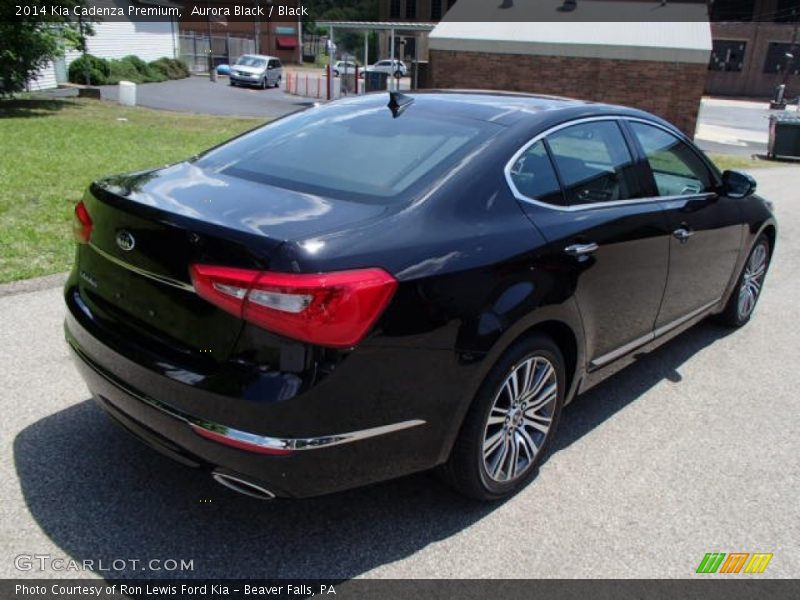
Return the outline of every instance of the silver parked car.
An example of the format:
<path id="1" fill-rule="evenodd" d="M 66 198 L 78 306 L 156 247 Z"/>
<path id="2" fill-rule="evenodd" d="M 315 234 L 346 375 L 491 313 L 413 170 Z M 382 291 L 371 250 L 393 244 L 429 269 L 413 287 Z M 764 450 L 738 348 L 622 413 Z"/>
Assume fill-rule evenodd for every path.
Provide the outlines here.
<path id="1" fill-rule="evenodd" d="M 279 59 L 275 57 L 263 55 L 246 54 L 241 56 L 231 68 L 230 75 L 230 85 L 254 85 L 264 89 L 271 86 L 278 87 L 282 78 L 283 68 Z"/>

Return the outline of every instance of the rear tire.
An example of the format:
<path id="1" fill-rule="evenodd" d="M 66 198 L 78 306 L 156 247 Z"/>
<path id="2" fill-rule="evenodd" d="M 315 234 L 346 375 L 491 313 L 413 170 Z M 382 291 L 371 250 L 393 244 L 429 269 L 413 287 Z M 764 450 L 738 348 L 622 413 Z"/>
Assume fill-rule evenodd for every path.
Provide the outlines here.
<path id="1" fill-rule="evenodd" d="M 769 265 L 771 254 L 769 238 L 762 234 L 756 241 L 750 252 L 734 289 L 722 313 L 718 316 L 718 320 L 725 325 L 737 328 L 746 324 L 750 319 L 754 311 L 760 295 Z"/>
<path id="2" fill-rule="evenodd" d="M 463 494 L 482 501 L 495 501 L 512 495 L 533 478 L 546 455 L 557 427 L 564 399 L 565 387 L 565 363 L 560 350 L 550 337 L 540 334 L 534 334 L 516 343 L 504 353 L 488 374 L 471 405 L 447 462 L 441 469 L 441 474 L 447 483 Z"/>

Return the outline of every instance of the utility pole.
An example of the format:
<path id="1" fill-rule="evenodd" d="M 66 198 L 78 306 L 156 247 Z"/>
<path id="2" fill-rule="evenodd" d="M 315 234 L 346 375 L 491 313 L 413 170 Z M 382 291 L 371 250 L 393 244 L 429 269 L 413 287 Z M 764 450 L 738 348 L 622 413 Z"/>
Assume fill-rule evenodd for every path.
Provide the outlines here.
<path id="1" fill-rule="evenodd" d="M 206 0 L 207 16 L 208 53 L 209 80 L 212 82 L 216 82 L 216 73 L 213 62 L 213 48 L 210 9 L 209 0 Z"/>
<path id="2" fill-rule="evenodd" d="M 786 59 L 782 83 L 784 87 L 788 84 L 789 77 L 791 73 L 794 62 L 796 56 L 798 37 L 800 26 L 800 20 L 797 20 L 797 16 L 796 11 L 793 11 L 793 17 L 795 18 L 792 37 L 788 53 L 786 55 Z"/>
<path id="3" fill-rule="evenodd" d="M 260 19 L 258 11 L 259 7 L 259 0 L 254 0 L 254 4 L 256 9 L 256 13 L 254 19 L 254 25 L 255 47 L 255 53 L 260 55 L 260 37 L 261 33 L 260 28 Z"/>

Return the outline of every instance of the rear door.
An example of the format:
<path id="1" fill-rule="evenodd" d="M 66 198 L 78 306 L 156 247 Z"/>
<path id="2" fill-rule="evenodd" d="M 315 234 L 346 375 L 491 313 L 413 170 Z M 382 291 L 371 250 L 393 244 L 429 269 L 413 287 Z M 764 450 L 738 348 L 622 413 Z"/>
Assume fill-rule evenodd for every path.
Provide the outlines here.
<path id="1" fill-rule="evenodd" d="M 613 118 L 594 118 L 561 127 L 528 147 L 513 163 L 508 174 L 525 209 L 550 243 L 550 262 L 571 273 L 583 322 L 590 367 L 600 367 L 651 339 L 667 277 L 669 238 L 664 214 L 658 202 L 646 199 L 640 175 L 641 165 L 637 164 L 619 123 Z"/>
<path id="2" fill-rule="evenodd" d="M 665 212 L 671 234 L 669 275 L 663 303 L 656 324 L 656 329 L 665 328 L 696 312 L 701 312 L 720 300 L 732 276 L 742 242 L 743 226 L 739 204 L 717 194 L 718 182 L 715 175 L 692 146 L 665 129 L 654 124 L 631 120 L 626 122 L 645 157 L 652 194 L 657 197 Z"/>

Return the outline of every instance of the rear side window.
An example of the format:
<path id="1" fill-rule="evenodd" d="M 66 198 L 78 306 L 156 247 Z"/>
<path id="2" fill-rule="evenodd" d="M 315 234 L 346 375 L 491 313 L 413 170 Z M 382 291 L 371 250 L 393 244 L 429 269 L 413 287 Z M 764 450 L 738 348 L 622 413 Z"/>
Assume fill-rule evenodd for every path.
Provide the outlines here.
<path id="1" fill-rule="evenodd" d="M 412 104 L 398 118 L 394 118 L 382 99 L 379 105 L 330 105 L 309 110 L 284 118 L 212 150 L 198 159 L 198 166 L 219 171 L 224 174 L 305 192 L 364 201 L 385 201 L 400 197 L 414 186 L 432 183 L 452 169 L 469 151 L 501 130 L 500 126 L 486 122 L 428 113 Z"/>
<path id="2" fill-rule="evenodd" d="M 560 205 L 564 204 L 564 198 L 561 189 L 546 148 L 541 140 L 532 145 L 519 157 L 510 170 L 510 176 L 518 192 L 529 198 L 552 204 Z"/>
<path id="3" fill-rule="evenodd" d="M 567 204 L 572 205 L 608 202 L 638 197 L 633 171 L 633 160 L 618 124 L 614 121 L 597 121 L 577 124 L 557 131 L 547 137 L 549 148 L 563 185 Z"/>
<path id="4" fill-rule="evenodd" d="M 675 136 L 658 127 L 631 121 L 630 127 L 640 143 L 645 153 L 656 184 L 659 196 L 680 196 L 706 192 L 712 188 L 711 176 L 703 161 L 690 147 Z"/>

